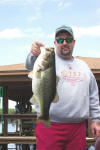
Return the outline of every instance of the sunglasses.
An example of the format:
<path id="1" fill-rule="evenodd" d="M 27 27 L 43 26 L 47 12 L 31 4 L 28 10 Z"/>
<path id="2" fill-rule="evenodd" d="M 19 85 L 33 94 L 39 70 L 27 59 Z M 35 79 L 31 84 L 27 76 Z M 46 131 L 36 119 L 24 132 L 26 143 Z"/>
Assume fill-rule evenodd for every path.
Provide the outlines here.
<path id="1" fill-rule="evenodd" d="M 73 40 L 73 38 L 65 38 L 67 39 L 61 38 L 60 38 L 56 39 L 56 40 L 58 44 L 62 44 L 64 41 L 64 39 L 67 43 L 71 43 Z"/>

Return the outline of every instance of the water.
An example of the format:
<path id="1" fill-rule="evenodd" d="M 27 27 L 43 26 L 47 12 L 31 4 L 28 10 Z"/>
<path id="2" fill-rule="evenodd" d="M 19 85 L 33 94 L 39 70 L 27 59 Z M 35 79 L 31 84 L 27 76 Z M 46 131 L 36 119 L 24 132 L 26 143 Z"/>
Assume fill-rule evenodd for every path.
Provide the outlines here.
<path id="1" fill-rule="evenodd" d="M 22 148 L 21 144 L 16 144 L 18 145 L 12 144 L 8 144 L 8 145 L 7 149 L 10 150 L 22 150 Z M 35 149 L 34 145 L 30 144 L 29 146 L 30 150 L 35 150 Z M 1 149 L 5 150 L 4 146 L 3 149 L 1 144 L 0 146 L 0 150 L 3 150 Z"/>
<path id="2" fill-rule="evenodd" d="M 13 123 L 9 123 L 8 126 L 8 132 L 16 132 L 16 124 L 15 123 L 11 124 Z M 2 132 L 2 124 L 0 122 L 0 135 Z"/>
<path id="3" fill-rule="evenodd" d="M 16 132 L 16 123 L 13 123 L 9 122 L 8 125 L 8 133 L 11 132 L 9 133 L 13 132 Z M 16 144 L 18 145 L 12 144 L 8 144 L 8 149 L 12 148 L 10 149 L 15 150 L 16 150 L 16 146 L 17 146 L 17 150 L 22 150 L 22 148 L 21 144 Z M 33 150 L 34 149 L 34 145 L 32 144 L 28 145 L 30 146 L 30 150 Z M 0 135 L 2 132 L 2 124 L 0 122 Z M 17 131 L 19 131 L 21 129 L 18 127 Z M 1 148 L 1 147 L 0 146 L 0 148 Z"/>
<path id="4" fill-rule="evenodd" d="M 88 150 L 95 150 L 95 146 L 93 145 L 92 145 L 88 147 Z"/>

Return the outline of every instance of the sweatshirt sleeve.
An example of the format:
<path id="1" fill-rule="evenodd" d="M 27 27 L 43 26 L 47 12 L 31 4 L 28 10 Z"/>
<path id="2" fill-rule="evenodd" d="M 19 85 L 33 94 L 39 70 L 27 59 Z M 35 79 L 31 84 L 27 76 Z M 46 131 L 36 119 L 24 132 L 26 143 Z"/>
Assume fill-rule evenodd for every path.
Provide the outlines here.
<path id="1" fill-rule="evenodd" d="M 92 72 L 90 70 L 90 84 L 89 88 L 90 92 L 89 90 L 90 96 L 89 94 L 90 101 L 89 105 L 91 106 L 89 106 L 90 110 L 90 115 L 89 113 L 90 117 L 90 118 L 92 122 L 99 121 L 100 121 L 100 110 L 99 99 L 98 88 L 96 80 Z"/>
<path id="2" fill-rule="evenodd" d="M 27 57 L 26 59 L 25 66 L 28 71 L 32 71 L 33 69 L 34 63 L 37 57 L 35 56 L 30 52 Z"/>

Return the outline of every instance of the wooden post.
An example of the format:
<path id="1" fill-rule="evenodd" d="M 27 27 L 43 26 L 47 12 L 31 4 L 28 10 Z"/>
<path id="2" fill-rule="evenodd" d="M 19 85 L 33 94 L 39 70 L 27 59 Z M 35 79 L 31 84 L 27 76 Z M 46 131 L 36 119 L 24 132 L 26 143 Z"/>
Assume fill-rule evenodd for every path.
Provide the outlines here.
<path id="1" fill-rule="evenodd" d="M 7 87 L 3 87 L 3 114 L 8 114 L 8 100 L 7 93 L 8 87 L 6 86 Z M 4 132 L 3 132 L 5 137 L 6 135 L 7 137 L 7 131 L 8 133 L 7 125 L 8 127 L 7 122 L 8 122 L 7 119 L 4 118 Z"/>
<path id="2" fill-rule="evenodd" d="M 3 87 L 3 114 L 8 114 L 8 102 L 7 91 L 8 87 L 6 86 L 7 87 Z M 4 118 L 4 122 L 3 135 L 6 136 L 7 136 L 7 130 L 8 132 L 7 127 L 7 121 L 8 123 L 7 119 Z M 5 144 L 5 149 L 7 149 L 7 144 Z"/>
<path id="3" fill-rule="evenodd" d="M 27 145 L 22 145 L 22 150 L 30 150 L 29 145 L 25 144 Z"/>
<path id="4" fill-rule="evenodd" d="M 91 122 L 89 118 L 88 120 L 88 137 L 93 138 L 91 131 L 91 126 L 90 128 Z"/>

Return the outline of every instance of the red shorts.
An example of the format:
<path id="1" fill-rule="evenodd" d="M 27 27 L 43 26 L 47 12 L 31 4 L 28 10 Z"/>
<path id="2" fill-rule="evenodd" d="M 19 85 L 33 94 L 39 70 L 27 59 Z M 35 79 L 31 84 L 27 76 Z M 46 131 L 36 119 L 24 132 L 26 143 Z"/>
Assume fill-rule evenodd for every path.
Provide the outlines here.
<path id="1" fill-rule="evenodd" d="M 42 124 L 44 123 L 38 123 L 36 129 L 36 150 L 86 150 L 86 126 L 85 121 L 81 123 L 68 123 L 70 124 L 62 123 L 54 123 L 53 121 L 51 127 L 46 127 Z"/>

